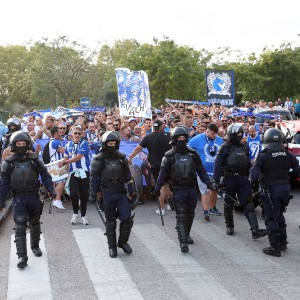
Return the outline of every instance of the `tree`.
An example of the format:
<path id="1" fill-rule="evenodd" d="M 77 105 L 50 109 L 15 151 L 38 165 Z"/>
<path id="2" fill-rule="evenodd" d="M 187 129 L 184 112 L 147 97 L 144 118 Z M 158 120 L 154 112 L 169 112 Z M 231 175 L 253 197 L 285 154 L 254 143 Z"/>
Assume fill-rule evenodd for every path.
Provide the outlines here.
<path id="1" fill-rule="evenodd" d="M 30 50 L 34 59 L 30 75 L 32 90 L 31 96 L 35 103 L 41 103 L 41 101 L 50 105 L 55 103 L 55 106 L 61 105 L 66 106 L 70 103 L 75 103 L 80 97 L 84 96 L 84 79 L 86 79 L 86 74 L 91 70 L 90 66 L 97 51 L 90 51 L 87 47 L 76 42 L 77 41 L 71 42 L 65 37 L 61 37 L 52 41 L 45 40 L 35 43 Z"/>

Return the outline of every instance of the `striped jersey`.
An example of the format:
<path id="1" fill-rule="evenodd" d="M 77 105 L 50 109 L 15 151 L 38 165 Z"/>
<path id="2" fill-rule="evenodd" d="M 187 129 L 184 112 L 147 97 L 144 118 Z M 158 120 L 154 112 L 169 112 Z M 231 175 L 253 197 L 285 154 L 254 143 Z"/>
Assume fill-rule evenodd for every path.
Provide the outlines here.
<path id="1" fill-rule="evenodd" d="M 58 151 L 59 148 L 63 147 L 63 146 L 60 140 L 54 139 L 50 139 L 49 144 L 49 149 L 50 163 L 53 162 L 63 159 L 64 155 L 63 153 L 59 152 Z"/>
<path id="2" fill-rule="evenodd" d="M 76 144 L 72 141 L 68 142 L 65 149 L 65 156 L 67 156 L 69 160 L 70 159 L 75 157 L 79 154 L 82 154 L 83 156 L 79 161 L 68 164 L 70 165 L 70 172 L 74 172 L 78 169 L 82 169 L 89 172 L 90 170 L 90 159 L 89 152 L 90 152 L 88 143 L 87 141 L 82 139 Z"/>

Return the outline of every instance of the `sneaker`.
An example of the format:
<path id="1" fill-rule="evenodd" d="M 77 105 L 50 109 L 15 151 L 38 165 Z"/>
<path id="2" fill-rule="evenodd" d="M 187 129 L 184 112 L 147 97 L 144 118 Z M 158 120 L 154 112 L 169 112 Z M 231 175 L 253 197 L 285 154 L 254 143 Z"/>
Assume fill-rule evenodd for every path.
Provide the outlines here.
<path id="1" fill-rule="evenodd" d="M 81 223 L 84 225 L 89 225 L 87 218 L 84 216 L 85 217 L 81 217 Z"/>
<path id="2" fill-rule="evenodd" d="M 215 207 L 209 210 L 210 215 L 221 216 L 222 215 L 219 210 Z"/>
<path id="3" fill-rule="evenodd" d="M 167 205 L 167 211 L 171 211 L 172 210 L 170 205 Z"/>
<path id="4" fill-rule="evenodd" d="M 71 219 L 71 223 L 74 224 L 78 223 L 78 214 L 73 214 L 72 218 Z"/>
<path id="5" fill-rule="evenodd" d="M 160 215 L 160 210 L 158 209 L 154 212 L 159 215 Z M 164 217 L 165 213 L 165 212 L 162 208 L 161 212 Z"/>
<path id="6" fill-rule="evenodd" d="M 52 202 L 52 206 L 56 207 L 56 208 L 64 210 L 65 209 L 63 205 L 61 200 L 53 200 Z"/>
<path id="7" fill-rule="evenodd" d="M 209 211 L 205 210 L 204 213 L 204 218 L 206 221 L 210 221 L 210 215 Z"/>

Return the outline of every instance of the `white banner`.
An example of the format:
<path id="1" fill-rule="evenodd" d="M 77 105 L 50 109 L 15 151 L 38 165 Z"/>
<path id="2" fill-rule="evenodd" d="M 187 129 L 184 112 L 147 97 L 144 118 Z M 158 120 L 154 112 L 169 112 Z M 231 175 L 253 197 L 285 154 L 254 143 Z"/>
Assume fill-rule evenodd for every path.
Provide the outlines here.
<path id="1" fill-rule="evenodd" d="M 65 179 L 69 176 L 69 165 L 64 165 L 60 168 L 58 167 L 58 163 L 64 160 L 59 160 L 45 165 L 48 171 L 52 178 L 52 181 L 55 182 Z"/>
<path id="2" fill-rule="evenodd" d="M 116 74 L 118 89 L 118 96 L 120 112 L 120 116 L 125 116 L 144 117 L 151 118 L 151 106 L 150 93 L 147 73 L 143 71 L 132 71 L 126 68 L 116 68 Z"/>

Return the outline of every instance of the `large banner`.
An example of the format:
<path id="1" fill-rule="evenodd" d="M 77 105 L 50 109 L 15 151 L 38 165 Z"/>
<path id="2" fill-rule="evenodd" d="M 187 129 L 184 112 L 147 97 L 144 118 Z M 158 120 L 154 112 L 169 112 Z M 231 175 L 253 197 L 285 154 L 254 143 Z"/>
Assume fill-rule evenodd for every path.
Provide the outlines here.
<path id="1" fill-rule="evenodd" d="M 116 74 L 118 89 L 118 97 L 120 112 L 120 116 L 127 116 L 144 117 L 151 118 L 151 107 L 150 92 L 149 87 L 148 78 L 147 74 L 143 71 L 132 71 L 126 68 L 116 68 Z"/>
<path id="2" fill-rule="evenodd" d="M 205 70 L 206 78 L 207 99 L 210 104 L 219 104 L 227 106 L 231 106 L 234 105 L 235 98 L 234 83 L 234 70 L 226 70 L 222 71 L 218 70 Z"/>

